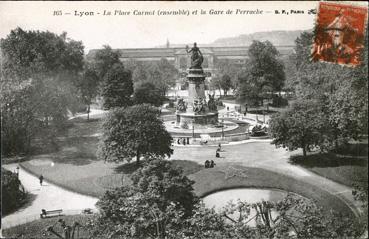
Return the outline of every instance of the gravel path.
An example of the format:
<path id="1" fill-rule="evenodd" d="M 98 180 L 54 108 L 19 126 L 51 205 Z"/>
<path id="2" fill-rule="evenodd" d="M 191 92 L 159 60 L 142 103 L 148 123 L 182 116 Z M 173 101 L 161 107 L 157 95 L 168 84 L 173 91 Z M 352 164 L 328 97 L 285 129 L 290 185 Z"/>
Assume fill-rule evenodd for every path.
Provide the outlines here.
<path id="1" fill-rule="evenodd" d="M 95 204 L 98 200 L 97 198 L 91 197 L 65 190 L 44 180 L 43 184 L 41 187 L 38 178 L 20 168 L 19 171 L 19 178 L 23 185 L 26 191 L 30 193 L 31 200 L 25 205 L 14 213 L 13 213 L 2 218 L 2 228 L 7 228 L 38 219 L 42 209 L 49 210 L 63 209 L 63 214 L 79 214 L 84 208 L 89 208 L 96 210 Z M 7 169 L 14 172 L 18 164 L 9 164 L 1 166 Z"/>

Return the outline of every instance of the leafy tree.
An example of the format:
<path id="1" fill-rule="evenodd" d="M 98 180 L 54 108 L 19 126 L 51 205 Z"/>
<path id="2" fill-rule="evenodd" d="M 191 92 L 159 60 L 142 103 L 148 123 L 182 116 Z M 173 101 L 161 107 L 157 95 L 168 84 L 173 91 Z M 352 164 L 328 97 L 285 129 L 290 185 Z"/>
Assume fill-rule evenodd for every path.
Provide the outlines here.
<path id="1" fill-rule="evenodd" d="M 236 91 L 237 96 L 241 101 L 245 101 L 250 105 L 258 105 L 259 103 L 262 99 L 261 94 L 259 94 L 260 90 L 256 80 L 254 80 L 254 76 L 252 75 L 250 70 L 243 70 L 238 76 L 238 78 L 239 82 L 243 82 L 238 84 L 237 93 Z"/>
<path id="2" fill-rule="evenodd" d="M 317 105 L 315 101 L 309 100 L 311 101 L 296 101 L 289 110 L 276 115 L 273 115 L 270 121 L 270 129 L 273 139 L 272 143 L 278 147 L 281 146 L 290 150 L 295 150 L 298 148 L 302 148 L 304 157 L 306 156 L 306 152 L 315 146 L 320 146 L 324 138 L 322 138 L 322 134 L 325 130 L 325 117 L 322 111 Z"/>
<path id="3" fill-rule="evenodd" d="M 25 31 L 18 27 L 9 34 L 5 39 L 1 39 L 1 47 L 3 56 L 2 63 L 2 80 L 7 80 L 16 83 L 29 80 L 29 78 L 50 78 L 62 80 L 75 80 L 78 72 L 83 68 L 83 60 L 84 48 L 81 42 L 67 39 L 65 31 L 62 35 L 57 35 L 48 31 L 44 32 L 36 31 Z"/>
<path id="4" fill-rule="evenodd" d="M 172 153 L 171 144 L 172 138 L 165 128 L 162 121 L 158 118 L 159 112 L 157 109 L 147 104 L 135 105 L 130 107 L 113 109 L 107 117 L 103 125 L 103 136 L 100 142 L 100 158 L 110 161 L 129 161 L 135 156 L 138 164 L 141 157 L 167 156 L 169 157 Z"/>
<path id="5" fill-rule="evenodd" d="M 157 67 L 153 67 L 159 71 L 160 75 L 159 81 L 156 80 L 158 79 L 156 76 L 156 71 L 152 72 L 150 68 L 148 73 L 154 73 L 149 75 L 153 78 L 151 78 L 152 82 L 156 85 L 158 89 L 160 89 L 164 97 L 169 87 L 173 87 L 175 85 L 176 79 L 178 75 L 178 71 L 174 66 L 174 65 L 164 58 L 163 58 L 158 62 L 157 63 Z M 150 81 L 150 76 L 149 79 Z"/>
<path id="6" fill-rule="evenodd" d="M 5 168 L 1 168 L 1 209 L 2 215 L 5 215 L 16 209 L 24 203 L 26 198 L 26 194 L 16 174 L 4 169 Z"/>
<path id="7" fill-rule="evenodd" d="M 238 86 L 237 93 L 240 100 L 254 103 L 263 99 L 268 95 L 281 91 L 285 80 L 284 65 L 282 61 L 278 59 L 279 53 L 275 47 L 268 41 L 263 42 L 257 41 L 253 41 L 253 42 L 249 49 L 249 60 L 245 72 L 238 77 Z M 255 93 L 249 94 L 250 90 L 249 89 L 250 86 Z"/>
<path id="8" fill-rule="evenodd" d="M 341 215 L 331 211 L 329 212 L 323 210 L 312 201 L 300 196 L 290 194 L 280 201 L 276 202 L 263 201 L 250 204 L 242 201 L 230 202 L 217 213 L 212 209 L 206 208 L 204 204 L 197 202 L 197 198 L 193 195 L 191 183 L 181 177 L 176 173 L 168 173 L 169 168 L 158 168 L 157 164 L 165 164 L 169 166 L 170 162 L 157 160 L 150 162 L 151 167 L 146 166 L 132 176 L 137 179 L 132 186 L 120 188 L 106 193 L 104 197 L 97 203 L 101 211 L 101 215 L 93 225 L 96 237 L 115 238 L 186 238 L 190 239 L 201 238 L 230 239 L 235 238 L 287 238 L 291 239 L 328 238 L 355 238 L 361 235 L 362 231 L 355 227 L 355 223 L 346 215 Z M 192 205 L 191 212 L 187 216 L 181 201 L 171 197 L 175 195 L 184 195 L 189 195 L 185 202 Z M 177 188 L 176 194 L 168 193 L 171 187 Z"/>
<path id="9" fill-rule="evenodd" d="M 77 100 L 75 96 L 76 90 L 75 86 L 79 71 L 82 70 L 83 62 L 83 46 L 81 42 L 74 41 L 66 38 L 66 33 L 59 35 L 50 32 L 30 31 L 24 31 L 20 28 L 11 31 L 6 38 L 1 40 L 2 64 L 1 73 L 1 84 L 2 92 L 1 96 L 2 126 L 2 154 L 7 155 L 17 153 L 28 153 L 30 149 L 32 140 L 43 131 L 50 131 L 45 133 L 50 141 L 49 136 L 52 136 L 54 131 L 63 126 L 67 116 L 68 109 L 73 112 L 75 108 L 74 105 Z"/>
<path id="10" fill-rule="evenodd" d="M 296 41 L 295 53 L 293 56 L 295 63 L 295 76 L 292 88 L 297 98 L 302 100 L 307 99 L 312 99 L 316 100 L 316 104 L 320 106 L 327 119 L 326 124 L 327 129 L 324 134 L 326 144 L 325 148 L 338 147 L 352 138 L 357 139 L 363 132 L 367 132 L 368 108 L 368 88 L 367 69 L 368 61 L 367 54 L 368 40 L 365 41 L 365 50 L 363 51 L 362 62 L 360 66 L 354 68 L 341 66 L 336 64 L 328 64 L 321 62 L 314 62 L 310 61 L 310 55 L 313 33 L 304 32 Z"/>
<path id="11" fill-rule="evenodd" d="M 156 86 L 154 87 L 159 90 L 160 94 L 164 97 L 166 94 L 167 90 L 175 85 L 176 79 L 178 74 L 178 70 L 174 67 L 175 66 L 163 57 L 160 61 L 152 62 L 142 62 L 131 60 L 127 62 L 127 67 L 132 73 L 132 79 L 135 85 L 135 86 L 140 84 L 144 82 L 149 82 Z"/>
<path id="12" fill-rule="evenodd" d="M 93 98 L 97 96 L 98 92 L 99 82 L 99 78 L 97 73 L 92 64 L 86 63 L 85 68 L 78 84 L 78 87 L 80 91 L 80 93 L 84 103 L 87 105 L 87 120 L 89 120 L 90 106 L 92 102 Z"/>
<path id="13" fill-rule="evenodd" d="M 232 85 L 231 77 L 228 75 L 226 74 L 221 77 L 222 78 L 217 77 L 213 78 L 211 82 L 211 85 L 215 88 L 219 89 L 219 91 L 220 93 L 222 89 L 224 91 L 224 95 L 227 95 L 227 92 L 231 89 Z"/>
<path id="14" fill-rule="evenodd" d="M 92 61 L 92 65 L 93 64 L 98 76 L 100 80 L 103 80 L 108 71 L 111 70 L 114 65 L 120 63 L 120 59 L 119 61 L 120 55 L 121 55 L 119 51 L 115 51 L 109 46 L 104 44 L 103 49 L 102 49 L 98 51 L 97 52 Z"/>
<path id="15" fill-rule="evenodd" d="M 143 82 L 147 82 L 148 81 L 147 70 L 147 64 L 144 63 L 140 61 L 135 61 L 131 59 L 125 64 L 126 68 L 132 72 L 132 80 L 135 86 Z"/>
<path id="16" fill-rule="evenodd" d="M 155 106 L 160 106 L 162 105 L 165 98 L 162 95 L 155 85 L 150 82 L 143 82 L 138 84 L 135 88 L 133 98 L 133 102 L 136 104 L 142 104 L 146 103 L 151 104 Z"/>
<path id="17" fill-rule="evenodd" d="M 101 212 L 101 216 L 97 221 L 97 225 L 94 225 L 96 237 L 106 236 L 110 238 L 176 238 L 169 236 L 177 233 L 177 229 L 181 227 L 181 222 L 186 218 L 191 218 L 193 207 L 198 200 L 193 191 L 192 185 L 195 183 L 182 174 L 182 170 L 173 167 L 169 161 L 156 159 L 151 161 L 145 162 L 144 166 L 136 171 L 131 175 L 132 185 L 106 192 L 97 204 Z"/>
<path id="18" fill-rule="evenodd" d="M 363 232 L 367 230 L 368 230 L 368 181 L 364 181 L 366 182 L 357 183 L 354 185 L 354 189 L 352 192 L 353 195 L 355 199 L 356 200 L 362 203 L 361 206 L 362 211 L 360 217 L 361 227 Z"/>
<path id="19" fill-rule="evenodd" d="M 192 216 L 183 220 L 181 230 L 178 230 L 173 236 L 173 238 L 182 238 L 195 239 L 199 238 L 210 239 L 226 239 L 235 238 L 237 237 L 232 237 L 234 233 L 233 230 L 234 230 L 233 226 L 225 221 L 222 213 L 217 213 L 214 209 L 206 208 L 203 203 L 199 203 L 195 205 Z"/>
<path id="20" fill-rule="evenodd" d="M 276 202 L 271 202 L 265 201 L 249 204 L 246 202 L 239 201 L 235 203 L 231 202 L 219 213 L 226 218 L 227 222 L 231 224 L 231 229 L 228 233 L 232 236 L 223 238 L 288 238 L 292 239 L 297 238 L 301 239 L 318 238 L 354 238 L 360 235 L 360 231 L 356 229 L 351 219 L 346 215 L 340 215 L 332 211 L 328 212 L 324 211 L 312 201 L 300 196 L 289 194 L 283 200 Z M 250 226 L 249 223 L 251 221 L 255 222 L 255 226 Z"/>
<path id="21" fill-rule="evenodd" d="M 133 85 L 131 77 L 131 72 L 126 70 L 125 69 L 122 63 L 115 63 L 112 67 L 104 76 L 104 82 L 103 87 L 102 94 L 104 101 L 103 105 L 105 109 L 108 109 L 116 107 L 125 107 L 131 105 L 131 96 L 133 92 Z"/>
<path id="22" fill-rule="evenodd" d="M 217 74 L 216 75 L 212 80 L 213 88 L 214 87 L 220 89 L 220 88 L 228 92 L 231 88 L 236 89 L 238 85 L 237 76 L 241 71 L 242 70 L 241 66 L 236 64 L 232 62 L 228 59 L 219 59 L 215 57 L 214 60 L 214 65 L 217 70 Z M 215 81 L 214 83 L 213 81 L 214 79 Z M 224 79 L 222 78 L 225 77 Z"/>

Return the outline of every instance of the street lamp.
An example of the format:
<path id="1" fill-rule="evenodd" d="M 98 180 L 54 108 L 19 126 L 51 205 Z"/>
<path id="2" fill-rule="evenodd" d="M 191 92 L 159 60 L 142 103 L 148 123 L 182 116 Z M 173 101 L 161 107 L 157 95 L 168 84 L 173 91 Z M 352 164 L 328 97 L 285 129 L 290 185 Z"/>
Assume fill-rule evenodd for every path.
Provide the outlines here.
<path id="1" fill-rule="evenodd" d="M 224 119 L 222 119 L 222 140 L 224 137 Z"/>

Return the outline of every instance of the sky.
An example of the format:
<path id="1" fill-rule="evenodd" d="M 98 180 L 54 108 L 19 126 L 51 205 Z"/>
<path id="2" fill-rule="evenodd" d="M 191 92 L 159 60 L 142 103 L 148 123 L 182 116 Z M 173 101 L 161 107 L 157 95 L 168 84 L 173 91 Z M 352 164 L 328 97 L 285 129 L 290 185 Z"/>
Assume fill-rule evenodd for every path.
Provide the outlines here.
<path id="1" fill-rule="evenodd" d="M 5 38 L 10 32 L 18 26 L 25 30 L 34 30 L 49 31 L 59 34 L 66 30 L 68 37 L 83 42 L 86 52 L 91 49 L 99 48 L 107 44 L 114 48 L 144 48 L 165 45 L 167 39 L 174 44 L 195 42 L 202 43 L 212 43 L 215 39 L 263 31 L 282 30 L 307 30 L 313 27 L 317 15 L 307 14 L 308 10 L 317 8 L 318 2 L 47 2 L 43 1 L 29 2 L 0 2 L 0 38 Z M 177 11 L 180 10 L 188 11 L 190 16 L 180 15 L 158 16 L 158 11 Z M 133 15 L 135 10 L 139 12 L 145 11 L 150 12 L 154 11 L 154 15 Z M 74 12 L 92 12 L 93 16 L 76 16 Z M 250 10 L 254 11 L 258 9 L 264 13 L 251 15 L 241 11 Z M 115 11 L 130 12 L 130 15 L 114 15 Z M 304 11 L 304 14 L 292 14 L 290 10 Z M 275 10 L 288 12 L 290 14 L 275 14 Z M 62 15 L 54 15 L 54 11 L 61 11 Z M 112 15 L 103 15 L 104 11 L 110 11 Z M 227 10 L 231 10 L 232 14 L 226 14 Z M 201 10 L 205 11 L 205 14 L 201 14 Z M 210 14 L 211 9 L 214 14 Z"/>

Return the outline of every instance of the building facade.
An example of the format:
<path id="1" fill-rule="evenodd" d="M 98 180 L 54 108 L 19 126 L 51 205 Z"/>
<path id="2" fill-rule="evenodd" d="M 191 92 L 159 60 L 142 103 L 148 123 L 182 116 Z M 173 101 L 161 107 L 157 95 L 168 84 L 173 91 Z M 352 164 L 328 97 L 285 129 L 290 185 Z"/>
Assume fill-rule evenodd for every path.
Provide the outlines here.
<path id="1" fill-rule="evenodd" d="M 132 60 L 136 61 L 147 62 L 158 61 L 163 58 L 167 59 L 170 62 L 179 70 L 180 74 L 179 80 L 185 78 L 185 73 L 190 65 L 190 54 L 187 53 L 185 46 L 181 47 L 172 47 L 167 43 L 166 47 L 150 48 L 135 48 L 117 49 L 121 54 L 120 60 L 124 62 Z M 199 45 L 200 51 L 202 52 L 204 59 L 202 66 L 207 76 L 207 80 L 211 80 L 212 76 L 216 76 L 217 72 L 216 65 L 216 61 L 228 60 L 232 64 L 243 66 L 245 65 L 248 58 L 248 54 L 249 46 L 221 47 L 203 46 Z M 289 55 L 293 52 L 294 46 L 276 46 L 281 58 L 287 57 Z M 99 49 L 92 49 L 87 55 L 87 59 L 91 59 Z"/>

